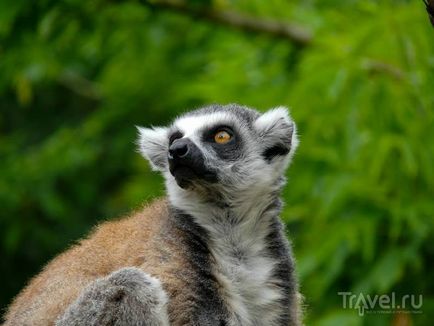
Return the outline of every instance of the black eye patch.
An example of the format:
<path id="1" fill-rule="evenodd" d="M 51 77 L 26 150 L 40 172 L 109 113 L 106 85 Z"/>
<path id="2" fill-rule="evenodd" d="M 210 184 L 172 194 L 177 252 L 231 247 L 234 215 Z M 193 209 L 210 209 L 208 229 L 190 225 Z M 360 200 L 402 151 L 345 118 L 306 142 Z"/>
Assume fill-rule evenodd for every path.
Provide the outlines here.
<path id="1" fill-rule="evenodd" d="M 282 145 L 275 145 L 265 150 L 263 154 L 262 154 L 264 158 L 267 162 L 271 162 L 272 159 L 277 156 L 283 156 L 288 154 L 290 150 L 286 147 Z"/>
<path id="2" fill-rule="evenodd" d="M 169 140 L 169 146 L 177 139 L 179 139 L 183 137 L 183 133 L 177 130 L 178 131 L 175 131 L 170 135 Z"/>
<path id="3" fill-rule="evenodd" d="M 241 156 L 242 142 L 241 137 L 236 133 L 232 127 L 225 125 L 219 125 L 212 128 L 205 130 L 202 137 L 204 143 L 211 147 L 218 157 L 224 160 L 237 160 Z M 230 141 L 226 143 L 222 144 L 216 143 L 214 137 L 218 131 L 226 131 L 231 137 Z"/>

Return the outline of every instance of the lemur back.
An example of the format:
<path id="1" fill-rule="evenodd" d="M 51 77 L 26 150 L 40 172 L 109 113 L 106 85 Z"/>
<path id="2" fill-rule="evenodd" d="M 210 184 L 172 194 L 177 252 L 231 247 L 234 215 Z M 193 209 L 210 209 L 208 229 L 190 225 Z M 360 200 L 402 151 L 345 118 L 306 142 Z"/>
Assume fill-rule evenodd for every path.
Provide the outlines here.
<path id="1" fill-rule="evenodd" d="M 5 326 L 20 325 L 146 325 L 150 326 L 183 325 L 262 325 L 266 326 L 301 325 L 299 296 L 292 251 L 279 218 L 282 204 L 278 196 L 285 182 L 283 174 L 297 145 L 295 127 L 286 110 L 281 108 L 262 114 L 244 107 L 231 105 L 207 107 L 178 118 L 170 128 L 140 129 L 140 150 L 155 169 L 162 172 L 165 178 L 168 198 L 157 201 L 127 218 L 102 224 L 88 237 L 49 263 L 14 300 L 7 313 Z"/>

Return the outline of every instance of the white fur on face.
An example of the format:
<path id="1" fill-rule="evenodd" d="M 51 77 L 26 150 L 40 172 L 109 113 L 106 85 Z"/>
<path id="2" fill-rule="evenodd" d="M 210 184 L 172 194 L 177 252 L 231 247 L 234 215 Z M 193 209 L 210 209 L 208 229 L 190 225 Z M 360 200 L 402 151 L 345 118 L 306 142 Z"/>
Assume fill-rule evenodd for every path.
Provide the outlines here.
<path id="1" fill-rule="evenodd" d="M 238 131 L 241 135 L 247 145 L 245 149 L 245 153 L 244 157 L 248 158 L 242 164 L 254 174 L 254 169 L 269 170 L 273 172 L 270 176 L 280 173 L 282 169 L 285 169 L 290 161 L 298 145 L 298 140 L 296 132 L 296 127 L 289 115 L 288 110 L 283 107 L 278 107 L 270 110 L 259 116 L 253 124 L 254 134 L 248 132 L 242 122 L 237 119 L 236 115 L 229 112 L 215 112 L 207 114 L 184 116 L 175 121 L 173 127 L 182 132 L 183 136 L 191 139 L 203 152 L 206 158 L 212 164 L 215 157 L 202 143 L 200 135 L 200 131 L 213 126 L 235 123 L 239 125 Z M 146 128 L 138 127 L 139 135 L 139 150 L 144 157 L 148 159 L 151 165 L 154 170 L 163 171 L 167 169 L 168 133 L 168 128 L 157 127 L 151 128 Z M 258 154 L 268 148 L 276 144 L 285 142 L 290 140 L 290 150 L 289 154 L 266 164 Z M 221 164 L 217 161 L 219 167 L 228 170 L 231 174 L 232 164 Z M 253 160 L 259 160 L 259 162 L 253 162 Z M 243 173 L 244 177 L 249 174 Z M 247 178 L 252 180 L 255 178 Z"/>
<path id="2" fill-rule="evenodd" d="M 229 114 L 221 112 L 217 112 L 210 114 L 203 115 L 182 117 L 174 122 L 174 126 L 178 129 L 183 133 L 183 137 L 187 137 L 200 146 L 200 142 L 199 131 L 207 127 L 211 127 L 217 124 L 226 124 L 235 118 Z"/>
<path id="3" fill-rule="evenodd" d="M 202 151 L 208 164 L 219 171 L 220 184 L 214 185 L 228 195 L 233 203 L 237 203 L 240 207 L 247 207 L 243 211 L 247 212 L 252 199 L 262 197 L 266 194 L 275 190 L 277 181 L 284 175 L 286 169 L 290 162 L 298 144 L 295 124 L 290 117 L 287 108 L 279 107 L 261 114 L 254 122 L 252 126 L 247 126 L 244 121 L 238 119 L 236 115 L 230 112 L 217 112 L 195 116 L 182 117 L 174 122 L 174 127 L 183 133 L 184 137 L 189 137 Z M 235 125 L 243 141 L 242 155 L 237 161 L 225 161 L 219 158 L 203 143 L 200 135 L 202 130 L 224 124 Z M 179 203 L 183 202 L 186 196 L 195 196 L 194 190 L 182 189 L 176 184 L 170 174 L 165 173 L 166 183 L 169 196 Z M 276 145 L 280 145 L 291 150 L 288 154 L 276 157 L 267 162 L 262 155 L 265 150 Z M 175 200 L 176 196 L 183 200 Z M 280 182 L 277 187 L 281 187 Z"/>

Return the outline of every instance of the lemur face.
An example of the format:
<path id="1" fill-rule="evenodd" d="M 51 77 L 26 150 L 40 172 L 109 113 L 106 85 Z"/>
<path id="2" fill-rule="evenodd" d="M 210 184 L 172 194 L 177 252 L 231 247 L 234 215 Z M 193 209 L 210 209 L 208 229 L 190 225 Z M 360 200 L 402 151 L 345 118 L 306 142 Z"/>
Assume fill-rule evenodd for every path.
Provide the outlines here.
<path id="1" fill-rule="evenodd" d="M 139 144 L 141 153 L 150 161 L 152 167 L 156 170 L 162 171 L 169 186 L 177 186 L 187 191 L 191 191 L 207 189 L 223 192 L 243 191 L 250 188 L 270 185 L 277 182 L 282 176 L 297 145 L 295 125 L 285 108 L 276 108 L 261 114 L 251 109 L 236 105 L 229 105 L 223 106 L 213 105 L 186 114 L 176 119 L 170 127 L 164 128 L 139 128 Z"/>

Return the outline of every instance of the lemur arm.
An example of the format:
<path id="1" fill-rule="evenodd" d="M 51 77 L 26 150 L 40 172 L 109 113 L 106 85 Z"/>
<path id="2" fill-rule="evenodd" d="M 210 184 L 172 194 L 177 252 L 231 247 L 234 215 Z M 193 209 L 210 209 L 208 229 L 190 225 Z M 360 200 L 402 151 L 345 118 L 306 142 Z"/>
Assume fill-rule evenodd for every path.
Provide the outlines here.
<path id="1" fill-rule="evenodd" d="M 87 325 L 91 326 L 120 325 L 155 326 L 169 326 L 167 313 L 166 309 L 167 297 L 158 280 L 145 273 L 139 269 L 130 267 L 118 270 L 106 277 L 97 279 L 85 288 L 79 297 L 68 307 L 64 313 L 56 322 L 56 326 L 64 326 Z"/>

